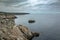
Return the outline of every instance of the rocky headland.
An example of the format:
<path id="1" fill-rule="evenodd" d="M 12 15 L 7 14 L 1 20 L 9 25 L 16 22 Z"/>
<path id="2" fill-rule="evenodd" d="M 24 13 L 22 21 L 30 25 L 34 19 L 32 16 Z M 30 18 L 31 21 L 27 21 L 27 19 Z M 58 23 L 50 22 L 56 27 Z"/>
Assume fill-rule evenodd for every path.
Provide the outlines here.
<path id="1" fill-rule="evenodd" d="M 30 31 L 26 26 L 22 25 L 16 25 L 14 19 L 18 18 L 14 15 L 8 15 L 0 14 L 0 40 L 31 40 L 35 37 L 38 37 L 39 35 L 39 33 Z"/>

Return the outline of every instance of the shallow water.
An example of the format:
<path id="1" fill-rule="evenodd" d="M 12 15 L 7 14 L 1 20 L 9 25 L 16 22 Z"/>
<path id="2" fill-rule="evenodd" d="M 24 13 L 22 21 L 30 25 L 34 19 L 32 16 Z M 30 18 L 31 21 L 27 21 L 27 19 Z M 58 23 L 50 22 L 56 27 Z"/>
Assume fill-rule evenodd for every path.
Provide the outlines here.
<path id="1" fill-rule="evenodd" d="M 27 26 L 30 30 L 36 32 L 40 33 L 42 34 L 38 37 L 33 39 L 34 40 L 60 40 L 60 14 L 30 14 L 28 15 L 20 15 L 16 16 L 19 17 L 15 20 L 17 25 L 20 24 Z M 36 21 L 35 23 L 28 23 L 28 19 L 29 20 L 32 19 Z"/>

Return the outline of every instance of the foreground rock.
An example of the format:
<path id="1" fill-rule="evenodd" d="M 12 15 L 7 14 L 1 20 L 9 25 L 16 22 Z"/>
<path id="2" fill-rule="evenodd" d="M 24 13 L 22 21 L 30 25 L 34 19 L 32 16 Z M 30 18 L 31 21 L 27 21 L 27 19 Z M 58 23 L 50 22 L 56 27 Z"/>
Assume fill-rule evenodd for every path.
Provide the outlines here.
<path id="1" fill-rule="evenodd" d="M 26 26 L 20 25 L 15 25 L 15 21 L 14 20 L 16 17 L 13 15 L 8 15 L 0 14 L 0 40 L 32 40 L 32 38 L 40 36 L 39 35 L 39 33 L 33 32 L 30 31 Z"/>

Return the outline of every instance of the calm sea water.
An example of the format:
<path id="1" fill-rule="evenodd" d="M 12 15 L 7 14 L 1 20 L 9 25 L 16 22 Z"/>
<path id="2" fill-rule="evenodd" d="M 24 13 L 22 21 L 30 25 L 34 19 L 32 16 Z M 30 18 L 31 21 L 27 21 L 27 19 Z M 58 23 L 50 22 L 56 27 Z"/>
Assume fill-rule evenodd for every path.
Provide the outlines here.
<path id="1" fill-rule="evenodd" d="M 33 39 L 34 40 L 60 40 L 60 14 L 31 14 L 27 15 L 17 15 L 18 18 L 15 20 L 17 25 L 20 24 L 27 26 L 30 30 L 36 32 L 40 33 L 42 34 L 38 37 Z M 29 20 L 32 19 L 36 21 L 35 23 L 30 23 L 32 24 L 28 23 L 28 21 Z"/>

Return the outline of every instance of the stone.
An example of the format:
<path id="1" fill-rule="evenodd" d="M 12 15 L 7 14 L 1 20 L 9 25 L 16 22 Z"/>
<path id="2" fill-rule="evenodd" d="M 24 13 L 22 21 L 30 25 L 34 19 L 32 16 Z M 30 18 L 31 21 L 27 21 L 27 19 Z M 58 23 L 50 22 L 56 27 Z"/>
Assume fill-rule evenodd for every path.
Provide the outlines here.
<path id="1" fill-rule="evenodd" d="M 28 23 L 35 23 L 37 21 L 33 20 L 28 20 Z"/>

